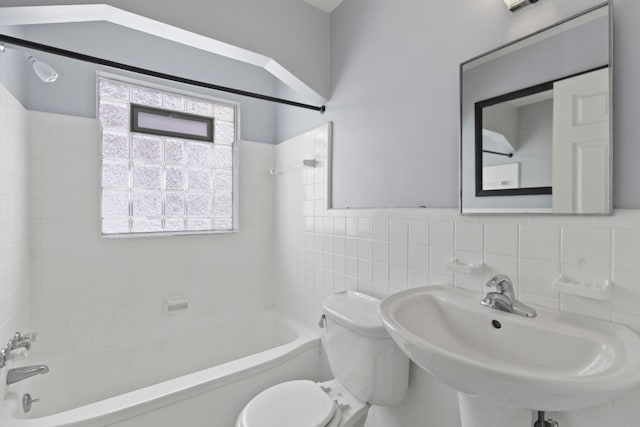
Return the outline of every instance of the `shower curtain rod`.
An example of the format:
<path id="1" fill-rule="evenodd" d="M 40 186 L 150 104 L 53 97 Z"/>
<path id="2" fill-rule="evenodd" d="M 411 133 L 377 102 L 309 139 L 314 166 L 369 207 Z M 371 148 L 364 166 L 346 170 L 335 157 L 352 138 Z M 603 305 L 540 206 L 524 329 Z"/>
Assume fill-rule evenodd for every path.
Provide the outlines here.
<path id="1" fill-rule="evenodd" d="M 92 56 L 31 41 L 2 34 L 0 34 L 0 42 L 40 51 L 95 64 L 127 71 L 171 81 L 238 95 L 291 106 L 325 113 L 326 105 L 316 106 L 280 98 L 208 83 L 181 77 L 159 72 Z"/>
<path id="2" fill-rule="evenodd" d="M 511 158 L 513 157 L 513 153 L 505 153 L 488 150 L 484 150 L 483 148 L 482 152 L 491 154 L 503 156 Z"/>

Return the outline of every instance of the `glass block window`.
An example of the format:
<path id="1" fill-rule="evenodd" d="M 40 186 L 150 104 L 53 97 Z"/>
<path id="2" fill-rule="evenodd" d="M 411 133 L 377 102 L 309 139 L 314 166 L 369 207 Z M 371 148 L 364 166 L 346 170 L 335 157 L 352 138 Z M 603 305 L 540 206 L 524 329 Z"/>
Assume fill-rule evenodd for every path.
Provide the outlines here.
<path id="1" fill-rule="evenodd" d="M 101 229 L 103 235 L 126 235 L 148 233 L 179 233 L 230 232 L 234 229 L 233 194 L 233 145 L 236 139 L 236 109 L 234 105 L 136 85 L 105 78 L 98 78 L 98 114 L 101 130 Z"/>

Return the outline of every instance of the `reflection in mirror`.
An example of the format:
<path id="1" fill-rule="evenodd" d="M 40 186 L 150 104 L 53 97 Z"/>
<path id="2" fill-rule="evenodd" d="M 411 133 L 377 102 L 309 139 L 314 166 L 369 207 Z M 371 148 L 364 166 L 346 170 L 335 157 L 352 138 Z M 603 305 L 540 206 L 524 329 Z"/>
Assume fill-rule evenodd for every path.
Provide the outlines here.
<path id="1" fill-rule="evenodd" d="M 476 181 L 479 187 L 476 192 L 477 197 L 504 194 L 551 194 L 551 156 L 553 112 L 553 90 L 548 90 L 549 84 L 539 86 L 485 101 L 476 104 L 476 126 L 480 133 L 476 135 L 477 152 L 482 153 L 475 168 L 482 173 Z"/>
<path id="2" fill-rule="evenodd" d="M 462 213 L 527 213 L 606 214 L 611 212 L 611 192 L 610 41 L 610 21 L 608 5 L 604 5 L 462 64 L 462 71 L 461 207 Z"/>

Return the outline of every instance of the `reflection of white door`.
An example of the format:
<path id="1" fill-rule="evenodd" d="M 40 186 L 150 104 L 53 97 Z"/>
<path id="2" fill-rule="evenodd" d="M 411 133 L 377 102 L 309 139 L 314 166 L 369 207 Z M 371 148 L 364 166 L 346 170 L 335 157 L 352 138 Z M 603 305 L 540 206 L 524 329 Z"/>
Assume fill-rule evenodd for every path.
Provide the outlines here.
<path id="1" fill-rule="evenodd" d="M 609 112 L 609 69 L 602 69 L 590 73 L 559 81 L 554 84 L 553 155 L 553 213 L 607 213 L 610 208 L 610 139 Z"/>

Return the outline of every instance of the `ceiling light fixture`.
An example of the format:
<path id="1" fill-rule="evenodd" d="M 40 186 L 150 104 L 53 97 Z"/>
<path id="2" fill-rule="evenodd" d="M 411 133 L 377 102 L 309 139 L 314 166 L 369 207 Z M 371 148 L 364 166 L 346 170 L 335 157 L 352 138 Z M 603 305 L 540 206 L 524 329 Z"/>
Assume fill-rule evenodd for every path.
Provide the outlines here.
<path id="1" fill-rule="evenodd" d="M 25 56 L 32 64 L 33 69 L 35 73 L 43 82 L 47 83 L 51 83 L 56 81 L 59 75 L 51 66 L 35 58 L 34 56 L 23 50 L 21 50 Z M 20 50 L 12 47 L 8 47 L 3 44 L 0 44 L 0 53 L 4 53 L 8 49 Z"/>
<path id="2" fill-rule="evenodd" d="M 538 0 L 504 0 L 505 3 L 508 9 L 513 12 L 521 8 L 530 4 L 537 3 Z"/>

